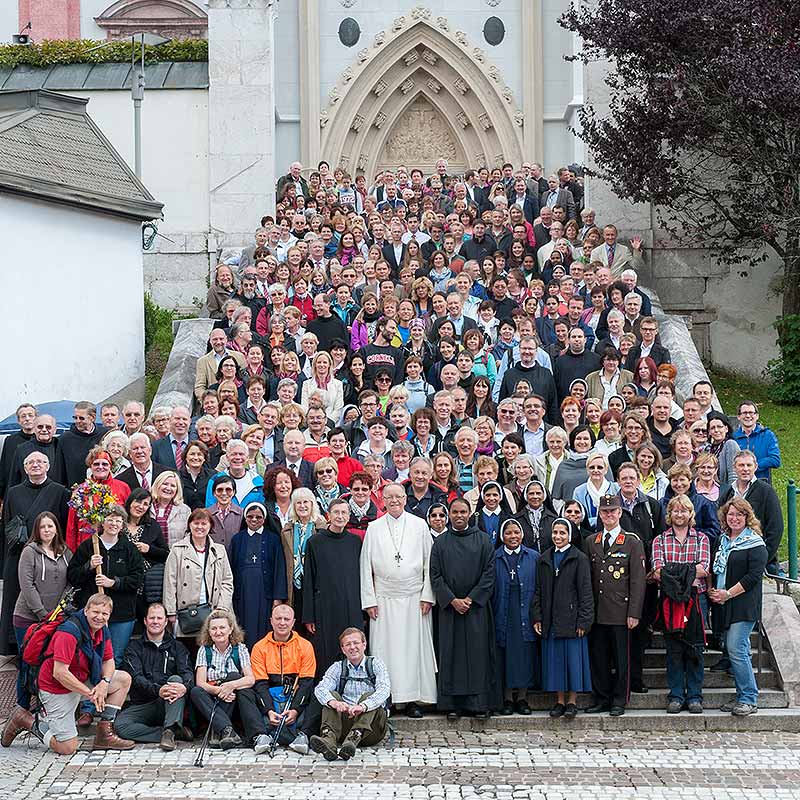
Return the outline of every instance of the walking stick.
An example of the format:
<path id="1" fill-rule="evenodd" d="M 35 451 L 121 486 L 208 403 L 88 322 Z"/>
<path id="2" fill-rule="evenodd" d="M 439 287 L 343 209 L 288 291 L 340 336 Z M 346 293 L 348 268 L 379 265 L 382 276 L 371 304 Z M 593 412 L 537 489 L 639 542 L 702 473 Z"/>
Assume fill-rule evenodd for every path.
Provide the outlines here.
<path id="1" fill-rule="evenodd" d="M 204 736 L 199 750 L 194 763 L 194 767 L 203 767 L 204 763 L 204 757 L 208 744 L 212 727 L 213 717 L 220 701 L 219 697 L 215 697 L 211 712 L 209 718 L 208 726 Z"/>
<path id="2" fill-rule="evenodd" d="M 99 539 L 98 534 L 94 533 L 92 534 L 93 554 L 94 556 L 100 555 L 99 544 Z M 101 565 L 97 565 L 95 569 L 97 575 L 100 576 L 103 574 Z M 105 594 L 104 586 L 97 586 L 97 591 L 101 594 Z"/>
<path id="3" fill-rule="evenodd" d="M 268 753 L 270 758 L 274 757 L 278 744 L 279 738 L 286 722 L 286 716 L 283 715 L 273 737 Z M 299 673 L 295 679 L 289 696 L 283 708 L 284 714 L 290 709 L 296 693 L 299 681 Z"/>

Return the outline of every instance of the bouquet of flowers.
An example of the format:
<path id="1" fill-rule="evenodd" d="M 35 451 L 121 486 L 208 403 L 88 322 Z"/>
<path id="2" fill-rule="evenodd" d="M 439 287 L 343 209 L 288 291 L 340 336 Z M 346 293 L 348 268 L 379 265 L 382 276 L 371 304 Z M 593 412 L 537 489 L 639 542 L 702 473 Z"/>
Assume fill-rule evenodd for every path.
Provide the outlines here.
<path id="1" fill-rule="evenodd" d="M 96 531 L 105 518 L 110 508 L 118 503 L 118 502 L 108 485 L 88 480 L 74 486 L 68 505 L 73 509 L 78 520 Z"/>

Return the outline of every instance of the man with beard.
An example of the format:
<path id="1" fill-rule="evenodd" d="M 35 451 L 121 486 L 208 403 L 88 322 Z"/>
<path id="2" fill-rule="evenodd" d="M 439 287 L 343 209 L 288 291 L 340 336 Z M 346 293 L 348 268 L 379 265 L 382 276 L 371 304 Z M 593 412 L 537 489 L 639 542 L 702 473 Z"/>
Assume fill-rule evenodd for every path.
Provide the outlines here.
<path id="1" fill-rule="evenodd" d="M 321 676 L 333 662 L 340 658 L 339 636 L 346 627 L 364 628 L 364 617 L 361 605 L 359 563 L 361 544 L 359 538 L 346 530 L 350 517 L 348 500 L 336 497 L 330 504 L 328 530 L 322 529 L 308 541 L 304 565 L 304 588 L 310 601 L 304 604 L 303 621 L 312 638 L 316 656 L 317 675 Z"/>
<path id="2" fill-rule="evenodd" d="M 448 712 L 448 720 L 456 719 L 464 712 L 472 713 L 476 718 L 486 719 L 495 700 L 494 622 L 491 603 L 495 577 L 495 549 L 490 537 L 474 527 L 469 527 L 470 507 L 466 500 L 457 497 L 450 506 L 450 530 L 434 540 L 431 553 L 431 582 L 440 608 L 438 639 L 439 666 L 438 681 L 438 709 Z"/>

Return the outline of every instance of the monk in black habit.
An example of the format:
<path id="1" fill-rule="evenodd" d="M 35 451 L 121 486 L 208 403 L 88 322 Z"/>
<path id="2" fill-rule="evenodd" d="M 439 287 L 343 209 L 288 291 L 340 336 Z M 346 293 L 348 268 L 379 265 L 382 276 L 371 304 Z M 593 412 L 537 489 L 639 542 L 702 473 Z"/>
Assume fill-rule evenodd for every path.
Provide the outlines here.
<path id="1" fill-rule="evenodd" d="M 345 628 L 354 627 L 364 631 L 364 614 L 361 605 L 359 562 L 362 543 L 360 538 L 346 530 L 350 517 L 350 509 L 347 500 L 336 498 L 329 505 L 329 528 L 318 530 L 308 541 L 304 564 L 304 587 L 303 622 L 311 635 L 315 653 L 318 678 L 322 676 L 330 665 L 342 657 L 338 638 Z"/>
<path id="2" fill-rule="evenodd" d="M 8 489 L 3 507 L 4 534 L 1 542 L 4 558 L 2 575 L 3 579 L 2 605 L 0 609 L 0 655 L 16 654 L 17 650 L 13 624 L 13 610 L 20 591 L 18 573 L 19 557 L 23 548 L 7 538 L 8 524 L 16 515 L 25 520 L 28 532 L 32 531 L 36 516 L 45 511 L 52 512 L 58 519 L 63 533 L 67 520 L 69 493 L 65 487 L 47 478 L 49 466 L 47 456 L 37 452 L 28 454 L 27 461 L 23 466 L 26 476 L 22 482 Z"/>
<path id="3" fill-rule="evenodd" d="M 491 602 L 495 578 L 495 549 L 490 537 L 475 527 L 468 527 L 471 510 L 467 502 L 460 498 L 453 501 L 450 507 L 450 529 L 434 540 L 430 560 L 431 581 L 439 608 L 439 632 L 438 709 L 448 712 L 448 720 L 456 719 L 463 713 L 471 713 L 477 718 L 486 719 L 497 701 L 494 623 Z"/>

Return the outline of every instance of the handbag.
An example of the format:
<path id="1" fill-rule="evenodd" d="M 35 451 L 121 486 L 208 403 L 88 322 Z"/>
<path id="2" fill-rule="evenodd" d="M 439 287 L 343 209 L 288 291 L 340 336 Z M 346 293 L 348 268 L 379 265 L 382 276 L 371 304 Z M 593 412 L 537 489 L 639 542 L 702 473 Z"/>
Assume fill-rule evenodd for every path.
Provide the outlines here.
<path id="1" fill-rule="evenodd" d="M 20 553 L 29 540 L 29 534 L 26 521 L 23 516 L 18 514 L 11 518 L 5 525 L 5 535 L 8 551 L 11 553 Z"/>
<path id="2" fill-rule="evenodd" d="M 155 563 L 145 572 L 143 584 L 142 595 L 144 600 L 148 605 L 152 603 L 161 603 L 163 595 L 163 586 L 165 567 L 165 563 Z"/>
<path id="3" fill-rule="evenodd" d="M 182 635 L 198 633 L 206 620 L 213 610 L 213 605 L 209 602 L 199 603 L 191 604 L 177 611 L 176 618 Z M 212 590 L 209 594 L 206 579 L 206 568 L 208 560 L 211 543 L 210 539 L 207 539 L 203 567 L 203 582 L 206 589 L 206 596 L 207 600 L 213 597 L 214 582 L 212 580 Z"/>

